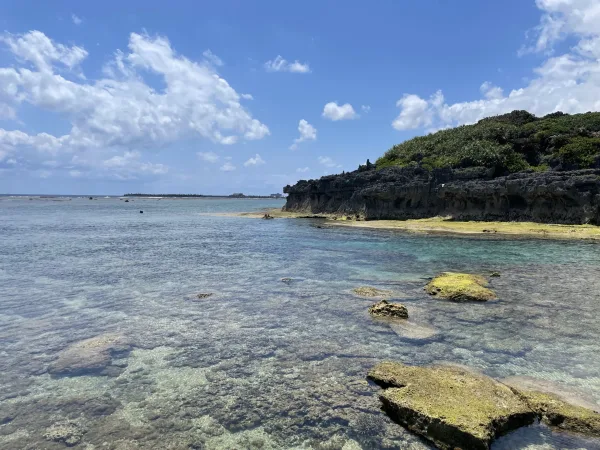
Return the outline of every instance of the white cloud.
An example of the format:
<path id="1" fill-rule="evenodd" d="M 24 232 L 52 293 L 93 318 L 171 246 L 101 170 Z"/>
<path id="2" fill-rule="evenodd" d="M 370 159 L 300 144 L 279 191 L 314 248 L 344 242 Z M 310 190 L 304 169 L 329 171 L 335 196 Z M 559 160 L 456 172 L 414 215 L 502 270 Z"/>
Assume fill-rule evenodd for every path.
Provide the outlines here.
<path id="1" fill-rule="evenodd" d="M 337 102 L 330 102 L 325 105 L 323 111 L 322 116 L 333 121 L 345 120 L 354 119 L 358 117 L 351 104 L 347 103 L 343 105 L 338 105 Z"/>
<path id="2" fill-rule="evenodd" d="M 248 100 L 252 100 L 255 98 L 250 94 L 241 94 L 241 98 Z"/>
<path id="3" fill-rule="evenodd" d="M 224 63 L 221 58 L 220 58 L 216 55 L 209 49 L 208 49 L 203 52 L 203 55 L 207 61 L 215 66 L 222 66 L 225 64 Z"/>
<path id="4" fill-rule="evenodd" d="M 406 95 L 397 102 L 402 111 L 393 123 L 394 128 L 399 130 L 424 127 L 438 129 L 456 125 L 473 123 L 485 117 L 522 109 L 527 110 L 536 115 L 541 116 L 557 111 L 569 113 L 577 113 L 600 110 L 600 3 L 596 0 L 537 0 L 536 4 L 543 12 L 540 26 L 535 30 L 537 38 L 532 51 L 550 52 L 557 41 L 568 37 L 574 39 L 576 43 L 565 53 L 555 56 L 547 56 L 544 62 L 534 70 L 534 77 L 524 86 L 506 93 L 499 87 L 487 82 L 481 86 L 483 97 L 478 100 L 447 104 L 440 91 L 428 100 L 415 95 Z"/>
<path id="5" fill-rule="evenodd" d="M 300 168 L 296 169 L 296 172 L 301 173 L 306 173 L 310 170 L 309 167 L 303 167 L 305 168 Z"/>
<path id="6" fill-rule="evenodd" d="M 327 157 L 319 156 L 317 160 L 318 160 L 318 162 L 326 167 L 331 168 L 342 168 L 342 165 L 341 165 L 334 161 L 331 157 Z"/>
<path id="7" fill-rule="evenodd" d="M 304 119 L 301 119 L 299 122 L 298 130 L 300 134 L 300 137 L 296 139 L 290 148 L 291 150 L 295 150 L 298 148 L 298 144 L 304 141 L 309 140 L 317 140 L 317 130 Z"/>
<path id="8" fill-rule="evenodd" d="M 255 166 L 265 164 L 265 162 L 258 153 L 257 155 L 256 153 L 255 157 L 252 157 L 245 162 L 244 165 L 244 166 L 248 167 L 249 166 Z"/>
<path id="9" fill-rule="evenodd" d="M 197 152 L 197 156 L 201 159 L 205 161 L 210 163 L 214 163 L 218 161 L 219 157 L 216 153 L 212 152 Z"/>
<path id="10" fill-rule="evenodd" d="M 237 168 L 234 165 L 229 162 L 226 162 L 222 167 L 221 165 L 220 170 L 223 171 L 233 171 Z"/>
<path id="11" fill-rule="evenodd" d="M 274 60 L 270 60 L 265 63 L 265 69 L 270 72 L 281 72 L 304 73 L 311 73 L 310 67 L 308 63 L 301 63 L 297 60 L 293 62 L 289 62 L 280 55 L 278 55 Z"/>
<path id="12" fill-rule="evenodd" d="M 363 105 L 362 104 L 361 109 L 364 113 L 369 113 L 371 110 L 371 106 L 367 105 Z"/>
<path id="13" fill-rule="evenodd" d="M 82 24 L 83 20 L 76 15 L 72 13 L 71 18 L 74 24 L 78 26 Z"/>
<path id="14" fill-rule="evenodd" d="M 25 105 L 43 110 L 70 121 L 70 131 L 61 137 L 45 133 L 30 135 L 22 131 L 0 129 L 0 151 L 6 153 L 25 152 L 31 161 L 40 160 L 40 154 L 51 154 L 64 163 L 74 154 L 82 152 L 93 155 L 79 159 L 99 161 L 103 155 L 142 149 L 158 149 L 183 139 L 204 138 L 220 144 L 230 145 L 241 140 L 260 140 L 269 134 L 269 129 L 255 118 L 240 104 L 241 96 L 207 64 L 194 62 L 176 53 L 166 38 L 131 33 L 127 52 L 116 51 L 113 58 L 104 69 L 104 77 L 96 80 L 84 80 L 80 64 L 89 55 L 83 47 L 65 45 L 55 42 L 39 31 L 33 31 L 22 35 L 0 34 L 0 44 L 5 44 L 20 65 L 0 68 L 0 104 L 17 111 L 20 106 Z M 158 91 L 145 81 L 144 76 L 148 73 L 163 79 L 165 88 Z M 142 173 L 162 173 L 165 169 L 140 162 L 132 165 Z"/>

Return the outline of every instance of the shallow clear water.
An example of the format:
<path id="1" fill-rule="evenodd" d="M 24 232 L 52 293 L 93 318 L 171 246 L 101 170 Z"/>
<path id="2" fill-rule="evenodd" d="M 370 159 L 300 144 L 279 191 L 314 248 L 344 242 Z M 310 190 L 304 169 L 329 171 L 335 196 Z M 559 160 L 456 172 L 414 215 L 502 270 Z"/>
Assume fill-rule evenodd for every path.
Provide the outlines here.
<path id="1" fill-rule="evenodd" d="M 277 200 L 141 200 L 128 203 L 115 199 L 55 201 L 0 198 L 0 449 L 40 448 L 59 449 L 65 445 L 43 439 L 48 426 L 66 419 L 77 419 L 85 433 L 78 448 L 95 449 L 306 448 L 323 449 L 394 448 L 427 449 L 431 446 L 390 421 L 379 409 L 378 388 L 365 382 L 366 371 L 379 360 L 391 359 L 413 364 L 448 362 L 466 365 L 495 377 L 534 377 L 577 392 L 589 402 L 600 404 L 600 245 L 592 243 L 563 241 L 478 239 L 411 235 L 382 231 L 316 227 L 317 221 L 280 219 L 268 221 L 206 214 L 252 210 L 283 205 Z M 75 342 L 110 332 L 127 335 L 135 345 L 130 354 L 114 360 L 110 375 L 52 378 L 45 370 L 59 352 Z M 501 300 L 485 304 L 455 304 L 431 299 L 423 293 L 424 279 L 444 270 L 502 272 L 492 283 Z M 349 290 L 362 284 L 391 290 L 409 309 L 412 321 L 438 331 L 430 338 L 414 340 L 367 314 L 371 301 L 353 296 Z M 600 449 L 600 441 L 554 432 L 538 424 L 500 438 L 492 449 Z M 209 299 L 191 301 L 189 297 L 200 292 L 213 292 Z M 281 277 L 296 277 L 293 283 L 281 283 Z"/>

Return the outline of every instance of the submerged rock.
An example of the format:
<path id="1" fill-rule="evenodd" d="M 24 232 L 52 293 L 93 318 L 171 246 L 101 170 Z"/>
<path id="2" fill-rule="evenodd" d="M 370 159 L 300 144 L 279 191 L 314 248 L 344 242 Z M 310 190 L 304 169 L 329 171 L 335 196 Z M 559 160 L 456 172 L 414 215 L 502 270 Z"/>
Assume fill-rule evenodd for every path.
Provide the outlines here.
<path id="1" fill-rule="evenodd" d="M 200 293 L 195 296 L 199 299 L 205 299 L 210 297 L 213 296 L 213 293 Z"/>
<path id="2" fill-rule="evenodd" d="M 386 317 L 406 319 L 408 318 L 408 312 L 406 307 L 402 304 L 390 303 L 385 300 L 381 300 L 381 301 L 373 305 L 369 309 L 369 313 L 374 316 L 379 317 Z"/>
<path id="3" fill-rule="evenodd" d="M 50 441 L 63 443 L 68 447 L 74 446 L 80 443 L 86 430 L 75 421 L 67 421 L 63 422 L 58 422 L 47 428 L 44 434 L 44 438 Z"/>
<path id="4" fill-rule="evenodd" d="M 52 375 L 59 375 L 74 376 L 86 374 L 100 374 L 111 364 L 113 355 L 129 351 L 131 347 L 129 342 L 124 336 L 115 334 L 106 334 L 78 342 L 59 353 L 58 358 L 48 366 L 48 372 Z"/>
<path id="5" fill-rule="evenodd" d="M 353 293 L 359 296 L 370 298 L 379 297 L 388 297 L 392 295 L 392 292 L 388 290 L 384 290 L 372 287 L 366 286 L 360 286 L 352 290 Z"/>
<path id="6" fill-rule="evenodd" d="M 407 339 L 416 340 L 426 340 L 431 338 L 437 335 L 438 331 L 435 329 L 430 327 L 405 320 L 401 321 L 394 321 L 394 323 L 390 323 L 390 328 L 399 336 Z"/>
<path id="7" fill-rule="evenodd" d="M 390 417 L 410 430 L 427 438 L 440 448 L 446 450 L 458 448 L 462 449 L 487 450 L 494 439 L 498 436 L 520 427 L 534 422 L 536 414 L 524 399 L 507 386 L 487 377 L 454 366 L 422 367 L 413 367 L 399 363 L 385 362 L 377 365 L 369 372 L 368 377 L 386 389 L 380 396 L 384 409 Z"/>
<path id="8" fill-rule="evenodd" d="M 432 280 L 426 285 L 425 289 L 428 294 L 453 301 L 459 302 L 470 301 L 485 301 L 497 299 L 495 292 L 487 288 L 488 284 L 484 277 L 477 275 L 449 272 L 444 272 Z"/>

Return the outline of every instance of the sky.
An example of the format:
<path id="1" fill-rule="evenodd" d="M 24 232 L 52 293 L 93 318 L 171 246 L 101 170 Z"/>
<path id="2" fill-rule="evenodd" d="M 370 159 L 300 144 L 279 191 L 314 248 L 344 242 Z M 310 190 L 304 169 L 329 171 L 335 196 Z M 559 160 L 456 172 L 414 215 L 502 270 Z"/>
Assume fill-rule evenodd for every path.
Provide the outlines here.
<path id="1" fill-rule="evenodd" d="M 120 195 L 127 192 L 228 194 L 235 192 L 266 194 L 281 192 L 284 185 L 356 168 L 368 158 L 373 162 L 393 145 L 412 137 L 523 108 L 539 116 L 558 111 L 573 113 L 600 110 L 600 0 L 377 0 L 233 1 L 61 1 L 3 0 L 0 9 L 0 194 L 93 194 Z"/>

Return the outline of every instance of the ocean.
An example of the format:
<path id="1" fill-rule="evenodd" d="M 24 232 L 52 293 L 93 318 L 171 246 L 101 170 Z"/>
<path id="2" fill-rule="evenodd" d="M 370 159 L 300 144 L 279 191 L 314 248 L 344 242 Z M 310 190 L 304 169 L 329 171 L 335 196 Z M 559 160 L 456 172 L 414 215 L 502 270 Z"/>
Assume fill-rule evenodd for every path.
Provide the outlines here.
<path id="1" fill-rule="evenodd" d="M 63 449 L 67 442 L 83 449 L 321 449 L 431 449 L 430 444 L 388 419 L 380 410 L 379 388 L 366 380 L 366 372 L 379 361 L 396 360 L 411 364 L 451 363 L 466 366 L 496 378 L 536 379 L 563 392 L 573 393 L 600 405 L 600 248 L 599 243 L 526 239 L 519 240 L 421 235 L 379 230 L 322 227 L 318 219 L 256 220 L 231 213 L 283 206 L 283 200 L 211 199 L 134 199 L 127 203 L 118 198 L 0 198 L 0 449 Z M 103 335 L 125 336 L 131 351 L 113 354 L 104 372 L 61 376 L 48 373 L 48 368 L 68 346 Z M 422 291 L 429 278 L 443 271 L 502 274 L 491 282 L 500 300 L 481 304 L 458 304 L 434 299 Z M 551 430 L 537 423 L 497 439 L 492 449 L 600 449 L 600 441 Z M 392 299 L 406 305 L 417 333 L 369 316 L 367 309 L 375 301 L 353 295 L 352 288 L 366 285 L 394 291 Z M 58 431 L 66 429 L 73 441 L 56 438 Z M 211 293 L 201 300 L 198 293 Z"/>

